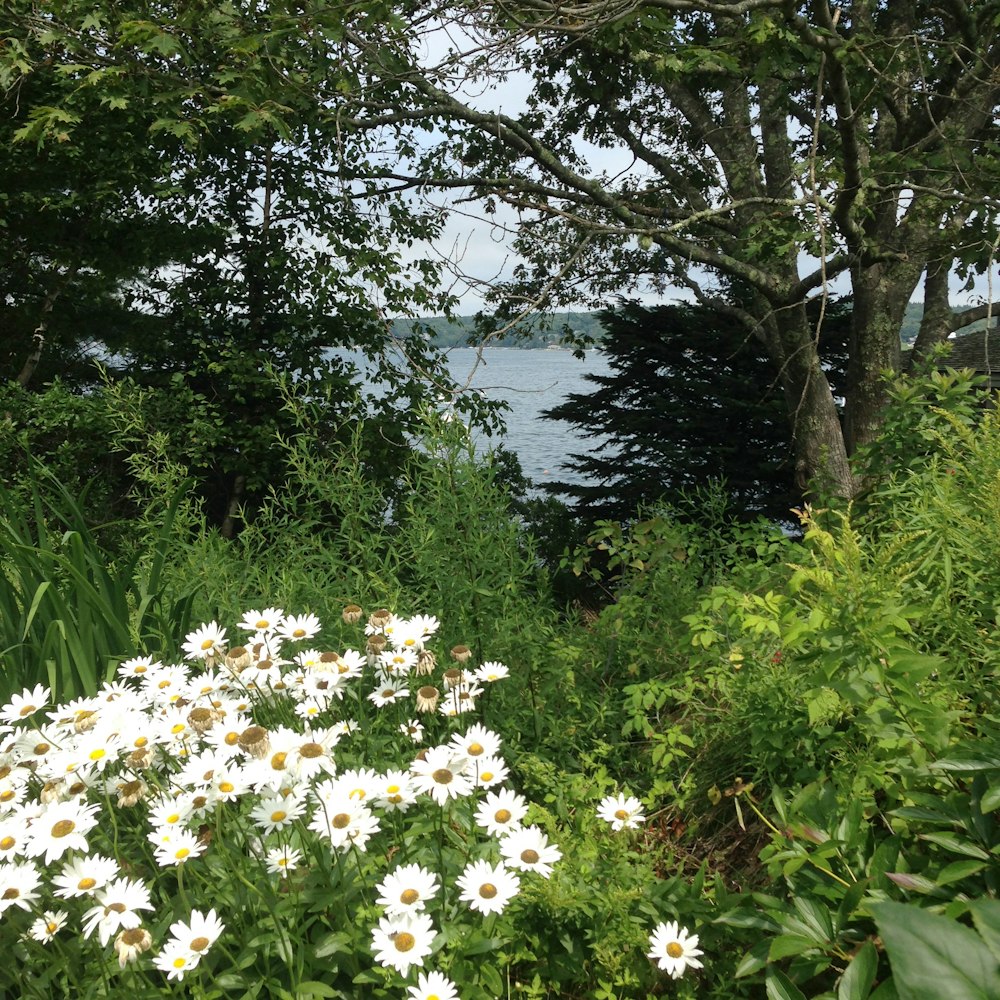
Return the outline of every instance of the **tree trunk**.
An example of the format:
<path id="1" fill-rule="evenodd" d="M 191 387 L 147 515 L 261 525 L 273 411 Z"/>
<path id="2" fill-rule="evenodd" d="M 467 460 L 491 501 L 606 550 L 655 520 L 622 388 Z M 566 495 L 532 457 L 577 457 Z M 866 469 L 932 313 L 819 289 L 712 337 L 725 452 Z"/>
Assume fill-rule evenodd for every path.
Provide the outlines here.
<path id="1" fill-rule="evenodd" d="M 948 258 L 928 265 L 924 287 L 924 309 L 920 327 L 910 357 L 910 367 L 919 363 L 930 351 L 933 346 L 946 340 L 950 334 L 952 317 L 949 300 L 948 281 L 952 263 L 952 259 Z"/>
<path id="2" fill-rule="evenodd" d="M 847 453 L 852 454 L 859 446 L 870 442 L 879 434 L 882 424 L 882 414 L 887 398 L 884 373 L 899 371 L 901 354 L 900 332 L 907 305 L 919 279 L 921 268 L 915 265 L 878 263 L 869 265 L 857 264 L 852 269 L 853 311 L 845 410 L 844 433 Z"/>
<path id="3" fill-rule="evenodd" d="M 246 476 L 242 474 L 237 474 L 234 479 L 233 486 L 227 506 L 227 510 L 220 529 L 222 537 L 229 539 L 235 537 L 237 523 L 239 519 L 239 508 L 245 492 L 246 482 Z"/>
<path id="4" fill-rule="evenodd" d="M 777 312 L 769 340 L 773 355 L 779 366 L 779 374 L 792 428 L 796 468 L 796 485 L 803 493 L 814 491 L 821 495 L 831 495 L 849 498 L 855 494 L 855 483 L 848 459 L 840 418 L 830 385 L 820 361 L 815 331 L 809 321 L 804 304 Z"/>

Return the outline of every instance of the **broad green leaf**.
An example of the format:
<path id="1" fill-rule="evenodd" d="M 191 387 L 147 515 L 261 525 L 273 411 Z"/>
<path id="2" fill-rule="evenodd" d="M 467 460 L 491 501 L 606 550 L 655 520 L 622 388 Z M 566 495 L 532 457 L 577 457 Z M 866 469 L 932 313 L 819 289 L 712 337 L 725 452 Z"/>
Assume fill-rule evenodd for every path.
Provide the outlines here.
<path id="1" fill-rule="evenodd" d="M 775 968 L 769 968 L 767 974 L 765 983 L 768 1000 L 806 1000 L 804 995 L 783 972 Z"/>
<path id="2" fill-rule="evenodd" d="M 991 951 L 996 959 L 1000 962 L 1000 901 L 987 899 L 974 900 L 968 907 L 975 926 L 987 946 Z"/>
<path id="3" fill-rule="evenodd" d="M 865 942 L 859 951 L 855 954 L 840 980 L 837 993 L 838 1000 L 865 1000 L 868 996 L 876 975 L 878 963 L 878 956 L 874 945 L 870 940 Z"/>
<path id="4" fill-rule="evenodd" d="M 802 954 L 803 952 L 817 948 L 818 944 L 816 940 L 810 937 L 792 934 L 782 934 L 774 938 L 771 942 L 768 955 L 770 961 L 776 961 L 786 957 Z"/>
<path id="5" fill-rule="evenodd" d="M 973 930 L 955 921 L 933 914 L 914 905 L 886 902 L 871 907 L 889 956 L 899 1000 L 927 1000 L 938 997 L 949 1000 L 996 1000 L 1000 995 L 1000 966 L 992 953 Z"/>
<path id="6" fill-rule="evenodd" d="M 922 834 L 919 839 L 934 843 L 952 852 L 981 860 L 989 860 L 988 853 L 968 840 L 954 833 L 947 832 Z"/>

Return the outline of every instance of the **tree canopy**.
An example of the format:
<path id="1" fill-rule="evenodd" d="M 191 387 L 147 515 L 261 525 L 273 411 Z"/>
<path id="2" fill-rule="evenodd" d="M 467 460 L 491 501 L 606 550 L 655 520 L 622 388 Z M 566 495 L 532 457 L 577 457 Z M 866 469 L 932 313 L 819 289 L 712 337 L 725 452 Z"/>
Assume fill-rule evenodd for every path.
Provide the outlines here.
<path id="1" fill-rule="evenodd" d="M 900 366 L 898 334 L 907 303 L 922 281 L 926 306 L 917 352 L 991 308 L 950 309 L 949 281 L 987 272 L 996 248 L 997 106 L 1000 89 L 999 0 L 858 0 L 837 6 L 765 0 L 586 0 L 568 6 L 548 0 L 395 6 L 369 0 L 343 8 L 308 0 L 293 7 L 183 4 L 97 6 L 66 0 L 42 4 L 15 0 L 7 5 L 8 41 L 0 54 L 0 78 L 21 122 L 15 136 L 23 144 L 75 144 L 96 123 L 120 114 L 121 131 L 156 149 L 169 139 L 171 180 L 182 191 L 223 207 L 222 190 L 262 191 L 267 170 L 296 161 L 302 182 L 325 200 L 287 198 L 283 240 L 293 242 L 314 223 L 345 270 L 324 272 L 338 298 L 347 290 L 340 277 L 380 277 L 387 309 L 420 303 L 438 270 L 430 257 L 420 263 L 427 276 L 401 295 L 399 246 L 434 237 L 441 217 L 420 198 L 432 189 L 479 201 L 487 214 L 504 202 L 518 214 L 518 247 L 524 259 L 508 300 L 548 305 L 598 302 L 641 285 L 685 287 L 704 304 L 728 313 L 763 344 L 777 371 L 793 429 L 797 478 L 849 496 L 857 488 L 847 457 L 877 432 L 885 399 L 882 371 Z M 847 285 L 854 310 L 843 421 L 826 374 L 817 329 L 832 288 Z M 269 259 L 276 223 L 262 252 L 263 206 L 237 205 L 238 226 L 254 223 L 256 247 Z M 18 97 L 44 71 L 54 82 L 43 103 L 18 104 Z M 184 187 L 185 168 L 214 160 L 221 172 Z M 746 304 L 732 307 L 718 291 L 734 280 L 751 290 Z M 523 103 L 504 102 L 504 83 L 514 73 L 528 91 Z M 220 158 L 218 142 L 240 155 Z"/>

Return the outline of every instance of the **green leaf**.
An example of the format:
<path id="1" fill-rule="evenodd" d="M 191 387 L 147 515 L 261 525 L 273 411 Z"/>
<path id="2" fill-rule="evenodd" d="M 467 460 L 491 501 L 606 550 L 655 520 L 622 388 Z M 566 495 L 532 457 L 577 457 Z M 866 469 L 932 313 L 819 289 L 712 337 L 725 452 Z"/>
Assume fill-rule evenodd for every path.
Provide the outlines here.
<path id="1" fill-rule="evenodd" d="M 969 909 L 975 926 L 987 946 L 991 951 L 996 959 L 1000 962 L 1000 901 L 994 900 L 982 899 L 971 902 Z"/>
<path id="2" fill-rule="evenodd" d="M 986 864 L 976 860 L 954 861 L 943 868 L 937 875 L 935 879 L 936 884 L 940 886 L 949 884 L 975 874 L 985 868 Z"/>
<path id="3" fill-rule="evenodd" d="M 318 981 L 306 981 L 296 984 L 296 1000 L 307 997 L 333 998 L 339 995 L 338 991 L 327 985 Z"/>
<path id="4" fill-rule="evenodd" d="M 919 839 L 934 843 L 952 852 L 981 860 L 989 860 L 989 854 L 976 845 L 954 833 L 947 832 L 922 834 Z"/>
<path id="5" fill-rule="evenodd" d="M 757 973 L 767 965 L 770 942 L 765 940 L 758 943 L 745 954 L 737 966 L 734 974 L 736 979 Z"/>
<path id="6" fill-rule="evenodd" d="M 802 954 L 803 952 L 816 949 L 818 945 L 817 941 L 810 937 L 792 934 L 782 934 L 774 938 L 771 942 L 768 955 L 770 961 L 776 961 L 786 957 Z"/>
<path id="7" fill-rule="evenodd" d="M 869 994 L 877 972 L 878 960 L 877 952 L 873 943 L 869 939 L 857 952 L 838 983 L 837 1000 L 865 1000 Z"/>
<path id="8" fill-rule="evenodd" d="M 767 973 L 765 984 L 768 1000 L 806 1000 L 804 995 L 783 972 L 775 968 L 770 968 Z"/>
<path id="9" fill-rule="evenodd" d="M 954 1000 L 996 1000 L 1000 995 L 1000 968 L 996 959 L 980 938 L 970 928 L 912 905 L 886 901 L 871 908 L 890 958 L 896 990 L 901 1000 L 927 1000 L 938 997 Z"/>
<path id="10" fill-rule="evenodd" d="M 1000 783 L 990 786 L 982 796 L 980 803 L 980 809 L 983 815 L 994 811 L 1000 807 Z"/>

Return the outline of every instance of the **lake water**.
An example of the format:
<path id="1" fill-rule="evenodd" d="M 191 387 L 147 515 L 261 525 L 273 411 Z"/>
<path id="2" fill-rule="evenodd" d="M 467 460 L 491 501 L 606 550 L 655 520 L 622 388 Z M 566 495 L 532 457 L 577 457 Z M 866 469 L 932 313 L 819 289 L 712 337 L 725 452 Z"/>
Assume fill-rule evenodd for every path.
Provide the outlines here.
<path id="1" fill-rule="evenodd" d="M 589 393 L 595 388 L 584 379 L 587 374 L 608 374 L 609 368 L 605 354 L 595 350 L 588 351 L 583 359 L 576 358 L 571 351 L 560 349 L 525 349 L 494 347 L 485 350 L 479 365 L 475 348 L 452 348 L 448 354 L 448 367 L 453 378 L 463 385 L 471 374 L 470 390 L 481 392 L 489 399 L 507 402 L 510 408 L 503 416 L 508 430 L 500 441 L 518 456 L 526 476 L 537 484 L 549 479 L 580 483 L 582 477 L 560 467 L 570 453 L 584 453 L 593 449 L 596 440 L 584 436 L 568 423 L 543 419 L 540 413 L 559 404 L 571 393 Z M 351 358 L 363 371 L 365 366 L 360 355 L 350 352 Z M 496 438 L 485 438 L 484 446 L 499 443 Z"/>
<path id="2" fill-rule="evenodd" d="M 588 374 L 608 374 L 609 368 L 606 357 L 600 351 L 588 351 L 584 359 L 577 359 L 570 350 L 544 349 L 491 348 L 483 352 L 483 361 L 473 372 L 471 388 L 482 392 L 488 399 L 505 401 L 511 409 L 505 414 L 506 432 L 502 443 L 519 457 L 525 475 L 538 484 L 549 478 L 578 483 L 581 477 L 560 467 L 570 453 L 584 453 L 593 448 L 595 439 L 583 436 L 578 429 L 565 422 L 543 419 L 542 412 L 559 404 L 571 393 L 590 393 L 595 387 L 584 378 Z M 449 354 L 449 368 L 453 377 L 464 382 L 475 366 L 476 352 L 473 348 L 455 348 Z"/>

